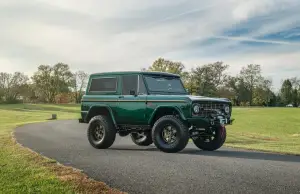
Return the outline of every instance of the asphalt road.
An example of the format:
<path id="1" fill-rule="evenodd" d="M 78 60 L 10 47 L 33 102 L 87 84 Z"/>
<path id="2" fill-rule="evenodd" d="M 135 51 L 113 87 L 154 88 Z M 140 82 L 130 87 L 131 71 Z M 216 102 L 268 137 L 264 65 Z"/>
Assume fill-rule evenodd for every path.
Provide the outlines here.
<path id="1" fill-rule="evenodd" d="M 76 121 L 53 121 L 45 123 L 31 124 L 17 128 L 15 134 L 18 142 L 28 147 L 41 154 L 54 159 L 63 164 L 72 166 L 82 170 L 88 175 L 93 178 L 104 182 L 109 185 L 120 190 L 130 193 L 150 193 L 161 194 L 165 193 L 176 194 L 193 193 L 197 194 L 204 193 L 244 193 L 265 193 L 292 193 L 290 194 L 300 193 L 300 157 L 279 155 L 232 149 L 223 148 L 214 152 L 205 152 L 198 149 L 191 143 L 183 151 L 173 154 L 164 153 L 156 149 L 153 145 L 148 147 L 140 147 L 131 142 L 130 137 L 117 137 L 115 144 L 111 148 L 104 150 L 96 150 L 89 145 L 86 135 L 86 124 L 80 124 Z"/>

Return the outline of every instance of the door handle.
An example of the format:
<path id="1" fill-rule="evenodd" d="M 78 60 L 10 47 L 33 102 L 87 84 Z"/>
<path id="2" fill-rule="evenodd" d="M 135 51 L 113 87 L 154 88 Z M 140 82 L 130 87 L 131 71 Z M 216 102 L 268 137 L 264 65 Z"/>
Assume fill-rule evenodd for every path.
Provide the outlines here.
<path id="1" fill-rule="evenodd" d="M 124 98 L 124 96 L 119 96 L 119 98 Z"/>

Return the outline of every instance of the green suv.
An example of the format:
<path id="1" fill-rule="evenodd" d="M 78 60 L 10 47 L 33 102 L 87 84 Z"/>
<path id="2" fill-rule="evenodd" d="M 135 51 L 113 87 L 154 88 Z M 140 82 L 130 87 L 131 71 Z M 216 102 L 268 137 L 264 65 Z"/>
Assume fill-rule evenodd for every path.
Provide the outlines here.
<path id="1" fill-rule="evenodd" d="M 87 136 L 90 143 L 94 148 L 101 149 L 109 148 L 114 142 L 117 134 L 123 137 L 129 135 L 135 144 L 141 146 L 147 146 L 153 143 L 160 151 L 171 153 L 178 152 L 185 148 L 190 138 L 199 149 L 212 151 L 218 149 L 224 144 L 226 137 L 226 130 L 225 126 L 232 123 L 233 119 L 231 119 L 232 107 L 231 101 L 224 98 L 211 98 L 200 96 L 193 96 L 188 94 L 181 80 L 179 75 L 161 72 L 151 72 L 134 71 L 130 72 L 111 72 L 99 73 L 90 75 L 87 88 L 81 102 L 81 114 L 80 123 L 88 123 Z"/>

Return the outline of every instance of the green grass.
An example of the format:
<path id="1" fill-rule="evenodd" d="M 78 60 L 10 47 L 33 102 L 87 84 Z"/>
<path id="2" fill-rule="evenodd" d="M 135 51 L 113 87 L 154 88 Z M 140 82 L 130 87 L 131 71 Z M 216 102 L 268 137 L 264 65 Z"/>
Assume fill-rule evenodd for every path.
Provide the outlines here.
<path id="1" fill-rule="evenodd" d="M 258 150 L 275 152 L 279 153 L 294 154 L 300 154 L 300 108 L 233 108 L 233 117 L 236 119 L 233 125 L 227 127 L 228 138 L 225 144 L 226 146 Z"/>
<path id="2" fill-rule="evenodd" d="M 45 121 L 50 118 L 52 113 L 56 113 L 59 119 L 74 119 L 79 117 L 79 105 L 32 105 L 28 104 L 22 105 L 18 105 L 0 105 L 0 116 L 1 114 L 0 131 L 0 193 L 72 193 L 92 191 L 107 191 L 109 188 L 102 183 L 87 179 L 86 179 L 82 173 L 76 172 L 73 169 L 57 165 L 55 161 L 41 157 L 41 156 L 17 144 L 12 138 L 12 132 L 15 127 L 29 123 Z"/>
<path id="3" fill-rule="evenodd" d="M 60 181 L 55 175 L 55 174 L 38 164 L 38 162 L 32 162 L 35 156 L 30 153 L 30 152 L 23 149 L 18 146 L 12 141 L 11 136 L 12 129 L 20 125 L 33 122 L 46 121 L 46 119 L 50 118 L 53 111 L 49 110 L 49 108 L 58 108 L 61 110 L 56 110 L 59 119 L 69 119 L 78 117 L 78 114 L 74 113 L 67 113 L 67 111 L 71 111 L 77 108 L 71 107 L 39 105 L 1 105 L 0 108 L 1 121 L 0 126 L 0 148 L 1 146 L 0 155 L 0 193 L 45 193 L 49 192 L 62 193 L 72 193 L 73 191 L 70 186 Z"/>

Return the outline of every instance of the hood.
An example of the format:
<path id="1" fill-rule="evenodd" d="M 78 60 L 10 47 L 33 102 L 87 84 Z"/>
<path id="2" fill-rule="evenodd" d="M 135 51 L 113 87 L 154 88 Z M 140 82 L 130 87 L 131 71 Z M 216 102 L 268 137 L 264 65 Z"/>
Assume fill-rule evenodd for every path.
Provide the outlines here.
<path id="1" fill-rule="evenodd" d="M 179 99 L 184 100 L 188 99 L 192 101 L 210 101 L 219 102 L 223 102 L 227 103 L 231 101 L 230 100 L 225 98 L 214 98 L 202 96 L 188 95 L 149 95 L 148 97 L 149 101 L 151 99 L 164 99 L 174 100 Z"/>
<path id="2" fill-rule="evenodd" d="M 193 101 L 211 101 L 226 102 L 230 102 L 230 100 L 226 98 L 215 98 L 203 96 L 197 96 L 191 95 L 187 95 L 188 98 Z"/>

